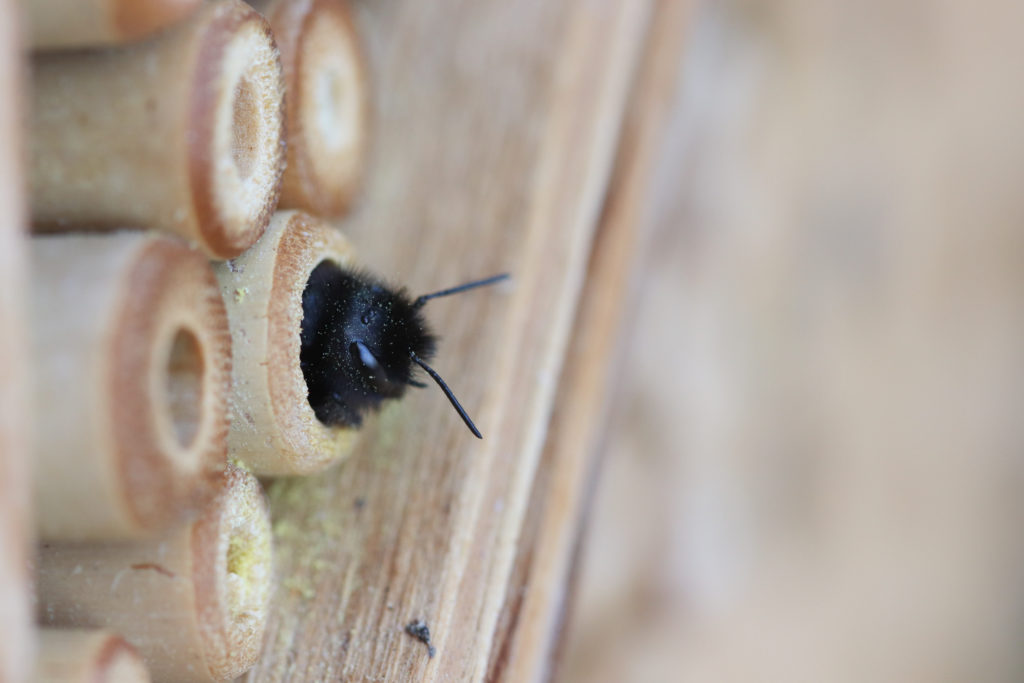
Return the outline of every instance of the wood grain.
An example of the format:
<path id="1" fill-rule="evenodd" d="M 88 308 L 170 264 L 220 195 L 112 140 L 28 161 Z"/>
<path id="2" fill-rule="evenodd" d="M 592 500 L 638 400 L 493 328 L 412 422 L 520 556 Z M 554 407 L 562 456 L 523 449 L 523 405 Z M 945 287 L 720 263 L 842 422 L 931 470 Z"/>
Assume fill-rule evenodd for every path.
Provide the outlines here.
<path id="1" fill-rule="evenodd" d="M 597 467 L 596 456 L 607 422 L 610 398 L 625 332 L 632 317 L 629 304 L 639 295 L 638 268 L 654 225 L 651 196 L 658 186 L 663 135 L 672 113 L 670 100 L 675 94 L 690 5 L 673 0 L 656 0 L 645 50 L 631 95 L 613 174 L 587 268 L 586 282 L 575 318 L 571 340 L 543 453 L 532 486 L 531 497 L 495 640 L 501 643 L 492 649 L 488 679 L 506 681 L 547 680 L 555 669 L 565 613 L 573 591 L 571 573 Z"/>
<path id="2" fill-rule="evenodd" d="M 587 255 L 608 179 L 629 86 L 647 24 L 649 2 L 594 0 L 586 2 L 370 3 L 356 7 L 377 94 L 374 106 L 374 142 L 367 195 L 344 227 L 367 265 L 420 293 L 505 269 L 514 273 L 513 285 L 431 303 L 428 315 L 445 337 L 435 363 L 485 433 L 482 444 L 469 434 L 436 390 L 425 390 L 390 406 L 367 425 L 351 459 L 316 478 L 279 480 L 270 485 L 280 580 L 264 655 L 247 680 L 477 680 L 487 675 L 499 613 L 507 601 L 506 591 L 587 264 Z M 437 657 L 404 632 L 405 624 L 422 617 L 431 629 Z"/>

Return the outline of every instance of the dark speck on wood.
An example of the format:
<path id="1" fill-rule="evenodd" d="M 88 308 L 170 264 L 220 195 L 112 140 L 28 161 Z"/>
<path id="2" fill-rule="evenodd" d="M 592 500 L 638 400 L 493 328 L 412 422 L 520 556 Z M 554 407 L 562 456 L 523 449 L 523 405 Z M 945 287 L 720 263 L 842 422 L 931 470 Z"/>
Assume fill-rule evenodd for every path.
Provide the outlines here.
<path id="1" fill-rule="evenodd" d="M 435 654 L 435 649 L 431 643 L 431 638 L 429 630 L 424 620 L 420 619 L 416 619 L 406 625 L 405 629 L 407 633 L 425 644 L 428 649 L 428 657 L 433 658 Z"/>

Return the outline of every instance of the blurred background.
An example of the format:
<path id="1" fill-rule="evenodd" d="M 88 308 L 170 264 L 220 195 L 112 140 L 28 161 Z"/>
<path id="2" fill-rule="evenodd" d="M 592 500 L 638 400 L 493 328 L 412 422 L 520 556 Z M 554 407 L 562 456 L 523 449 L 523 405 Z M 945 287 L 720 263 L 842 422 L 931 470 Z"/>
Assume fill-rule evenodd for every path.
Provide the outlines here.
<path id="1" fill-rule="evenodd" d="M 578 570 L 578 584 L 557 679 L 567 681 L 1001 681 L 1024 680 L 1024 543 L 1022 520 L 1024 408 L 1024 49 L 1024 2 L 980 2 L 726 0 L 688 3 L 673 85 L 662 93 L 669 114 L 658 133 L 656 181 L 647 185 L 646 250 L 628 317 L 628 349 L 622 362 Z"/>

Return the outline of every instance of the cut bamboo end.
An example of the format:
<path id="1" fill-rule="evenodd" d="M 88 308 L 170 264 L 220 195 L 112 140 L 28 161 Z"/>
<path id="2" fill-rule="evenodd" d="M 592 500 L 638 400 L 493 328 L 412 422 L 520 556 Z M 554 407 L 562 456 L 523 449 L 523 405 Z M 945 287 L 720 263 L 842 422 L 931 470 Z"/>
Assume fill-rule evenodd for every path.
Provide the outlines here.
<path id="1" fill-rule="evenodd" d="M 303 314 L 302 295 L 314 267 L 327 260 L 343 266 L 353 261 L 353 249 L 340 233 L 327 224 L 299 211 L 287 211 L 276 213 L 263 239 L 243 256 L 215 267 L 228 312 L 234 355 L 232 390 L 230 400 L 232 419 L 228 437 L 228 455 L 260 475 L 310 474 L 339 461 L 350 452 L 357 433 L 349 428 L 329 427 L 318 420 L 308 401 L 308 393 L 300 361 L 301 346 L 300 337 Z"/>
<path id="2" fill-rule="evenodd" d="M 269 508 L 258 481 L 252 474 L 232 466 L 222 501 L 199 520 L 192 530 L 193 551 L 197 557 L 195 579 L 198 604 L 219 606 L 216 619 L 200 619 L 200 630 L 206 644 L 205 658 L 214 680 L 231 679 L 249 669 L 259 657 L 267 621 L 273 574 Z"/>
<path id="3" fill-rule="evenodd" d="M 66 628 L 99 627 L 117 630 L 141 653 L 155 681 L 226 681 L 245 672 L 259 656 L 267 620 L 272 582 L 272 553 L 269 509 L 256 477 L 238 468 L 229 467 L 223 489 L 197 520 L 161 538 L 133 543 L 103 544 L 42 544 L 38 564 L 38 619 L 47 626 Z"/>
<path id="4" fill-rule="evenodd" d="M 149 672 L 137 651 L 120 636 L 108 630 L 66 630 L 44 629 L 40 633 L 40 644 L 34 681 L 38 683 L 147 683 L 150 679 Z"/>
<path id="5" fill-rule="evenodd" d="M 362 179 L 369 136 L 368 79 L 361 48 L 350 11 L 345 0 L 277 0 L 268 5 L 265 12 L 279 45 L 287 87 L 287 165 L 282 183 L 281 207 L 307 210 L 317 215 L 336 216 L 344 212 L 354 198 Z"/>
<path id="6" fill-rule="evenodd" d="M 197 8 L 202 0 L 91 0 L 87 2 L 80 0 L 19 0 L 27 22 L 29 46 L 38 49 L 79 48 L 122 44 L 139 40 L 182 21 Z"/>
<path id="7" fill-rule="evenodd" d="M 127 232 L 99 236 L 51 236 L 32 239 L 32 320 L 36 411 L 34 448 L 36 517 L 41 537 L 53 539 L 129 538 L 152 535 L 201 507 L 214 495 L 226 463 L 227 399 L 231 354 L 225 309 L 210 265 L 200 254 L 172 239 Z"/>
<path id="8" fill-rule="evenodd" d="M 33 90 L 29 186 L 36 231 L 148 227 L 180 235 L 202 247 L 212 258 L 231 258 L 251 246 L 262 234 L 276 205 L 284 162 L 284 87 L 278 53 L 266 21 L 241 0 L 219 0 L 203 6 L 189 22 L 144 44 L 108 51 L 38 54 L 33 62 Z"/>
<path id="9" fill-rule="evenodd" d="M 283 167 L 284 132 L 283 83 L 280 61 L 269 27 L 259 15 L 233 2 L 234 12 L 223 15 L 225 29 L 220 32 L 211 30 L 200 53 L 198 89 L 194 103 L 197 136 L 191 140 L 192 186 L 203 225 L 213 229 L 206 237 L 211 243 L 222 242 L 245 249 L 254 244 L 252 224 L 260 224 L 257 239 L 267 224 L 277 202 Z"/>

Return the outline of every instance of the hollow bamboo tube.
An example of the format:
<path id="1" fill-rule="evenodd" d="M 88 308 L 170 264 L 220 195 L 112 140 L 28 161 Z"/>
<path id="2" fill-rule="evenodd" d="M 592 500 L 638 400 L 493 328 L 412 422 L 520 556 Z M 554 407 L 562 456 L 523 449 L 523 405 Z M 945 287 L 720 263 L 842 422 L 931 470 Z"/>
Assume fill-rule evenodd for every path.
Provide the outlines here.
<path id="1" fill-rule="evenodd" d="M 27 371 L 29 353 L 25 299 L 27 295 L 25 262 L 27 258 L 21 160 L 21 72 L 19 33 L 14 8 L 9 0 L 0 0 L 0 680 L 15 683 L 27 680 L 33 660 L 33 643 L 30 601 L 31 590 L 27 562 L 31 545 L 30 492 L 30 377 Z"/>
<path id="2" fill-rule="evenodd" d="M 215 267 L 228 311 L 234 357 L 232 390 L 229 401 L 232 418 L 228 438 L 228 455 L 260 475 L 309 474 L 320 470 L 349 454 L 356 434 L 352 429 L 326 426 L 317 419 L 307 399 L 307 389 L 300 363 L 300 334 L 303 315 L 302 293 L 314 268 L 325 260 L 344 266 L 352 261 L 354 251 L 341 234 L 329 225 L 302 212 L 286 211 L 275 214 L 263 239 L 243 256 Z"/>
<path id="3" fill-rule="evenodd" d="M 34 681 L 38 683 L 146 683 L 151 680 L 148 671 L 138 652 L 120 636 L 108 630 L 67 630 L 43 629 L 40 633 L 40 644 Z"/>
<path id="4" fill-rule="evenodd" d="M 132 231 L 111 234 L 34 237 L 32 241 L 31 313 L 35 391 L 34 475 L 37 525 L 42 538 L 63 539 L 127 538 L 151 535 L 199 508 L 213 496 L 224 469 L 226 457 L 226 397 L 230 375 L 230 342 L 224 308 L 210 264 L 198 253 L 176 240 Z"/>
<path id="5" fill-rule="evenodd" d="M 197 8 L 201 0 L 19 0 L 27 23 L 29 45 L 37 49 L 72 48 L 122 44 L 139 40 L 181 21 Z"/>
<path id="6" fill-rule="evenodd" d="M 222 490 L 197 520 L 157 539 L 128 543 L 83 544 L 42 544 L 39 552 L 37 617 L 43 625 L 67 628 L 109 628 L 121 633 L 140 652 L 155 681 L 224 681 L 239 675 L 254 664 L 259 655 L 267 619 L 272 575 L 271 531 L 269 510 L 256 477 L 232 465 L 228 470 Z"/>
<path id="7" fill-rule="evenodd" d="M 266 21 L 241 0 L 220 0 L 204 5 L 187 23 L 144 44 L 111 50 L 37 55 L 33 61 L 33 77 L 29 183 L 33 220 L 38 231 L 63 231 L 70 228 L 107 229 L 127 226 L 153 228 L 179 235 L 201 246 L 212 258 L 230 258 L 244 251 L 260 237 L 276 204 L 284 159 L 283 132 L 283 82 L 277 52 Z"/>
<path id="8" fill-rule="evenodd" d="M 337 216 L 344 212 L 354 198 L 362 179 L 369 136 L 368 81 L 362 51 L 346 0 L 273 0 L 253 3 L 269 21 L 279 48 L 286 84 L 286 112 L 287 165 L 283 178 L 280 207 L 300 209 L 322 216 Z"/>

